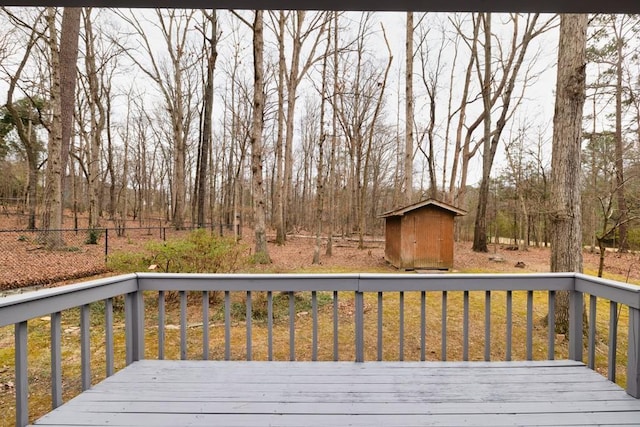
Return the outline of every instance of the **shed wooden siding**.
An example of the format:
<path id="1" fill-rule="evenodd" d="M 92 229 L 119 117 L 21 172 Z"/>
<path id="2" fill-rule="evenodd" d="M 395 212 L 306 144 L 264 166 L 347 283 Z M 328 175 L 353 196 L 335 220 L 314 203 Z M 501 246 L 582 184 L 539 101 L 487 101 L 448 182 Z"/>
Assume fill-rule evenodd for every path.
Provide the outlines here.
<path id="1" fill-rule="evenodd" d="M 456 208 L 448 209 L 446 205 L 437 202 L 425 201 L 410 207 L 383 215 L 386 219 L 385 234 L 385 259 L 391 264 L 401 269 L 453 269 L 453 262 L 454 246 L 453 242 L 454 224 L 454 216 L 464 213 Z"/>
<path id="2" fill-rule="evenodd" d="M 401 217 L 386 217 L 385 230 L 386 241 L 385 248 L 385 258 L 390 264 L 398 266 L 401 262 Z"/>

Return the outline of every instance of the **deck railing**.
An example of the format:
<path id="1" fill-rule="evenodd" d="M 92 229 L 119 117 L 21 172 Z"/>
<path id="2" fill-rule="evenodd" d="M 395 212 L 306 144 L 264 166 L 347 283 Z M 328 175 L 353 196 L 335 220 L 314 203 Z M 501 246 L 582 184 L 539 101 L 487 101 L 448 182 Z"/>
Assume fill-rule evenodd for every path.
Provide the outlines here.
<path id="1" fill-rule="evenodd" d="M 598 350 L 606 349 L 606 374 L 611 381 L 616 381 L 620 355 L 626 359 L 626 392 L 640 399 L 640 287 L 573 273 L 510 275 L 339 274 L 335 275 L 202 275 L 142 273 L 125 275 L 28 293 L 0 299 L 0 328 L 14 324 L 15 357 L 16 426 L 26 426 L 29 421 L 28 321 L 50 315 L 50 354 L 51 400 L 53 409 L 63 403 L 62 344 L 62 314 L 71 308 L 79 311 L 80 378 L 82 391 L 91 388 L 95 362 L 92 358 L 92 319 L 97 305 L 104 328 L 104 372 L 107 377 L 116 371 L 115 339 L 124 323 L 125 365 L 146 358 L 166 358 L 169 317 L 177 317 L 179 357 L 185 359 L 195 354 L 189 334 L 189 320 L 194 315 L 193 303 L 199 304 L 201 334 L 198 358 L 238 359 L 252 360 L 257 352 L 266 360 L 297 360 L 296 341 L 301 328 L 307 328 L 303 344 L 310 346 L 307 360 L 388 360 L 390 356 L 402 361 L 409 352 L 414 360 L 447 360 L 453 344 L 457 360 L 555 359 L 558 355 L 583 362 L 585 350 L 587 367 L 597 369 Z M 554 320 L 558 293 L 568 290 L 569 310 L 568 343 L 557 344 Z M 219 295 L 220 321 L 213 325 L 211 297 Z M 114 320 L 114 303 L 124 299 L 124 320 Z M 298 295 L 308 295 L 310 313 L 296 308 Z M 541 323 L 546 329 L 546 352 L 539 352 Z M 282 335 L 288 335 L 288 356 L 283 356 Z M 276 316 L 276 299 L 285 312 L 282 318 Z M 628 327 L 618 331 L 618 322 L 628 317 Z M 209 332 L 213 326 L 218 328 L 220 337 L 215 339 Z M 598 329 L 608 330 L 607 339 L 599 337 Z M 254 324 L 257 310 L 262 313 L 259 324 Z M 238 338 L 238 328 L 244 329 L 242 340 Z M 439 347 L 427 344 L 428 339 L 439 343 Z M 603 325 L 602 311 L 609 319 Z M 478 331 L 478 325 L 484 325 L 484 331 Z M 478 356 L 479 344 L 483 354 Z"/>

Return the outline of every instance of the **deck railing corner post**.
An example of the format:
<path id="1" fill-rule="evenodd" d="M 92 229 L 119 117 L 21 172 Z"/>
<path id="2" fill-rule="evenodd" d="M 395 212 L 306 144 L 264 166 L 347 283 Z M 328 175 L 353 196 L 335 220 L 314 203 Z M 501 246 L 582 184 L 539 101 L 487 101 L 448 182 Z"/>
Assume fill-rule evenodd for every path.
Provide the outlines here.
<path id="1" fill-rule="evenodd" d="M 629 307 L 629 322 L 628 345 L 627 374 L 627 383 L 626 390 L 628 394 L 640 400 L 640 309 Z"/>
<path id="2" fill-rule="evenodd" d="M 126 364 L 128 365 L 136 361 L 144 359 L 144 305 L 142 291 L 136 291 L 126 295 L 125 304 L 125 324 L 126 346 Z"/>

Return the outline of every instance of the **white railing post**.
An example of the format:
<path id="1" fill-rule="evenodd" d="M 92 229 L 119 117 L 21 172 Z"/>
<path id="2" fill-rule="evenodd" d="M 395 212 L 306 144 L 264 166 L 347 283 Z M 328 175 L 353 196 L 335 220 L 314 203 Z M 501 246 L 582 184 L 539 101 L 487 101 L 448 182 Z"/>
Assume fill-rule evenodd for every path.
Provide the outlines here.
<path id="1" fill-rule="evenodd" d="M 640 309 L 629 307 L 629 322 L 628 345 L 627 378 L 627 383 L 626 390 L 628 394 L 636 398 L 640 398 Z"/>
<path id="2" fill-rule="evenodd" d="M 582 292 L 574 290 L 570 292 L 569 313 L 569 359 L 582 362 L 583 360 L 583 317 L 584 309 L 583 296 Z"/>

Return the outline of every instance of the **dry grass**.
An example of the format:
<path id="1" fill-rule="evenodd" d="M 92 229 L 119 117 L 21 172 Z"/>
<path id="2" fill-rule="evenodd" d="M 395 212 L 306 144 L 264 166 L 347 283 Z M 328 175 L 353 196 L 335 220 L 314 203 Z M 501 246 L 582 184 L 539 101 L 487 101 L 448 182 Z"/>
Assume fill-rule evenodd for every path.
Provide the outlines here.
<path id="1" fill-rule="evenodd" d="M 49 321 L 43 317 L 29 322 L 29 362 L 30 416 L 35 419 L 50 410 L 50 376 Z M 63 384 L 65 401 L 81 392 L 79 357 L 79 310 L 69 310 L 63 314 Z M 14 407 L 13 368 L 14 348 L 12 340 L 13 328 L 2 328 L 0 332 L 0 413 L 5 414 L 0 423 L 4 426 L 14 425 Z M 383 301 L 383 360 L 399 360 L 399 293 L 385 293 Z M 405 339 L 404 346 L 404 360 L 420 360 L 420 292 L 405 293 L 404 318 Z M 484 360 L 485 327 L 484 322 L 485 292 L 471 292 L 470 297 L 469 360 Z M 462 292 L 449 292 L 447 308 L 447 360 L 462 360 Z M 350 293 L 340 293 L 338 306 L 339 316 L 339 360 L 354 360 L 354 296 Z M 426 360 L 441 360 L 441 293 L 427 293 L 427 310 Z M 506 322 L 504 292 L 493 292 L 491 298 L 491 360 L 504 360 L 506 348 L 505 338 Z M 92 308 L 91 345 L 92 383 L 97 383 L 105 377 L 104 328 L 100 303 Z M 333 306 L 329 294 L 321 296 L 322 305 L 319 310 L 318 360 L 333 360 Z M 526 359 L 526 292 L 513 292 L 513 360 Z M 545 319 L 547 311 L 547 293 L 535 292 L 534 300 L 533 358 L 539 360 L 547 358 L 547 331 Z M 246 323 L 241 315 L 246 294 L 234 291 L 232 298 L 235 315 L 232 319 L 231 337 L 232 359 L 241 360 L 246 358 Z M 310 308 L 298 310 L 295 320 L 295 360 L 312 360 L 312 317 Z M 188 359 L 200 359 L 202 352 L 201 299 L 190 295 L 187 322 Z M 377 359 L 377 294 L 366 294 L 365 299 L 365 360 Z M 165 359 L 180 359 L 179 306 L 177 301 L 168 301 L 167 308 Z M 220 301 L 209 307 L 210 358 L 224 359 L 224 323 Z M 606 375 L 609 303 L 600 301 L 597 310 L 597 336 L 596 369 Z M 145 358 L 157 358 L 157 314 L 155 296 L 146 296 Z M 289 360 L 289 320 L 287 315 L 281 315 L 274 321 L 273 338 L 274 360 Z M 252 359 L 267 360 L 267 322 L 261 317 L 252 321 Z M 627 311 L 620 312 L 618 344 L 618 381 L 623 387 L 625 382 Z M 115 349 L 116 370 L 125 366 L 124 326 L 121 304 L 116 304 Z M 555 354 L 557 358 L 567 358 L 567 347 L 564 337 L 556 337 Z M 288 301 L 284 298 L 277 305 L 281 312 L 288 310 Z M 310 301 L 310 295 L 304 294 L 300 298 L 301 305 Z M 264 297 L 253 293 L 256 301 Z"/>

